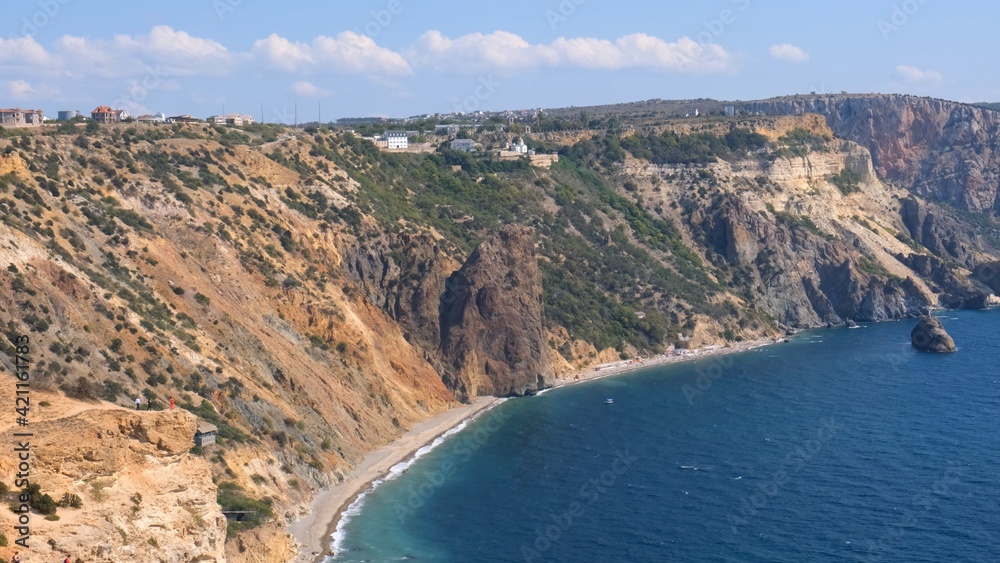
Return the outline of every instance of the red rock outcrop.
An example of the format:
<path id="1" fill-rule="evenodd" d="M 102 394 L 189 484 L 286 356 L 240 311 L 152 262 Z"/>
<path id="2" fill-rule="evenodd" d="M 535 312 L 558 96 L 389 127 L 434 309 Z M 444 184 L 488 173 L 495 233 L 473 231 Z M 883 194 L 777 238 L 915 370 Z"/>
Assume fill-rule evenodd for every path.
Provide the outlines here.
<path id="1" fill-rule="evenodd" d="M 448 279 L 446 291 L 442 298 L 441 325 L 442 354 L 449 365 L 444 376 L 445 383 L 461 398 L 466 401 L 480 395 L 510 396 L 527 394 L 548 387 L 554 377 L 549 357 L 542 300 L 541 273 L 537 263 L 533 236 L 526 227 L 508 226 L 481 243 L 461 268 Z"/>

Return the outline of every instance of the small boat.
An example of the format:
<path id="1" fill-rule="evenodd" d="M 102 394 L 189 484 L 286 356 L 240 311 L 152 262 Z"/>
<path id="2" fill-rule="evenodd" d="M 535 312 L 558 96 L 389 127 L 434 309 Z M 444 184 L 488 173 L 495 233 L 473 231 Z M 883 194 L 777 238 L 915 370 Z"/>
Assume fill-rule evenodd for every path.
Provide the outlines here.
<path id="1" fill-rule="evenodd" d="M 613 404 L 613 399 L 609 398 L 605 400 L 605 404 L 609 405 L 612 404 Z"/>

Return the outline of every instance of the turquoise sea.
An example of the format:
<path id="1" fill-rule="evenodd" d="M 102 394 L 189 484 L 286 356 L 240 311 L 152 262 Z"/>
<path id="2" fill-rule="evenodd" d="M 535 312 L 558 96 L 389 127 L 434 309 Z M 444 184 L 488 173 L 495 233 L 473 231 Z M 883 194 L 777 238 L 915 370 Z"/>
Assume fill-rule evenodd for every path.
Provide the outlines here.
<path id="1" fill-rule="evenodd" d="M 879 561 L 1000 561 L 1000 311 L 945 313 L 940 317 L 960 348 L 954 355 L 936 355 L 914 351 L 908 343 L 913 320 L 801 333 L 788 343 L 561 388 L 534 397 L 506 401 L 422 452 L 353 506 L 336 536 L 337 561 L 713 561 L 730 562 Z"/>

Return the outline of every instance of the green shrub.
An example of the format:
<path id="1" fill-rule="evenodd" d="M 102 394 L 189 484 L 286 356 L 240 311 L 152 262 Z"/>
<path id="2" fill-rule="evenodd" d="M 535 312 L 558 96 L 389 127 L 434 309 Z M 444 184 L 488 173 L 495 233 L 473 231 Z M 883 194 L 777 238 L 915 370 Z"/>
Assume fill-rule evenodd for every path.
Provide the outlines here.
<path id="1" fill-rule="evenodd" d="M 273 516 L 273 509 L 269 501 L 262 501 L 248 497 L 241 491 L 239 487 L 220 483 L 217 495 L 217 501 L 223 512 L 238 512 L 243 513 L 242 520 L 238 521 L 234 518 L 228 519 L 227 532 L 233 534 L 240 531 L 254 528 L 264 523 Z"/>
<path id="2" fill-rule="evenodd" d="M 830 181 L 846 196 L 858 191 L 860 191 L 860 175 L 856 172 L 847 168 L 843 168 L 838 174 L 831 176 Z"/>

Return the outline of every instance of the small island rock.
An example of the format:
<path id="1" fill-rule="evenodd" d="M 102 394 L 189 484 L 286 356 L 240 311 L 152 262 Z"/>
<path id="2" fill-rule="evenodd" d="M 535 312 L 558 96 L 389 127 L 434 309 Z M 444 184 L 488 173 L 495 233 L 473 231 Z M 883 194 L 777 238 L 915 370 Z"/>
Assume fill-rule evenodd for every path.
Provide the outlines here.
<path id="1" fill-rule="evenodd" d="M 953 339 L 945 330 L 941 322 L 937 318 L 929 316 L 923 316 L 911 333 L 911 340 L 912 346 L 920 350 L 941 353 L 948 353 L 955 352 L 957 348 Z"/>

